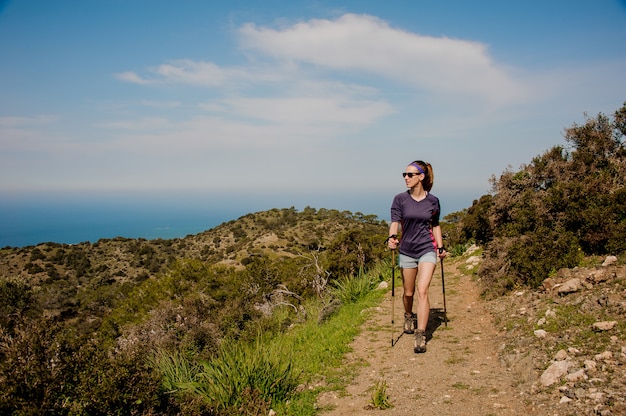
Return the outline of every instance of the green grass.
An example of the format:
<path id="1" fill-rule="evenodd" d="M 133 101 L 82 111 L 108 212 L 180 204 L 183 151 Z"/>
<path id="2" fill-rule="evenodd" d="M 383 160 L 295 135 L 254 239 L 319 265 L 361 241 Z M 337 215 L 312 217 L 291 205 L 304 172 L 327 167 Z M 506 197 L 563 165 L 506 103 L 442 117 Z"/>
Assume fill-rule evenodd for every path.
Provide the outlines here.
<path id="1" fill-rule="evenodd" d="M 354 375 L 358 365 L 356 362 L 352 368 L 344 366 L 344 355 L 350 351 L 350 345 L 356 335 L 360 332 L 360 328 L 367 318 L 361 311 L 379 303 L 383 295 L 382 291 L 371 292 L 358 302 L 345 305 L 331 318 L 323 324 L 318 326 L 316 322 L 307 322 L 286 335 L 276 338 L 274 342 L 285 343 L 293 345 L 292 355 L 294 366 L 300 372 L 301 382 L 307 385 L 316 386 L 323 380 L 325 381 L 305 394 L 299 393 L 295 394 L 284 408 L 285 414 L 310 415 L 315 415 L 314 399 L 311 403 L 311 395 L 315 396 L 325 390 L 340 390 L 344 388 Z M 280 407 L 275 408 L 278 412 Z"/>
<path id="2" fill-rule="evenodd" d="M 378 380 L 372 390 L 370 407 L 383 410 L 388 409 L 393 407 L 389 400 L 389 397 L 387 393 L 387 386 L 386 381 L 382 380 Z"/>
<path id="3" fill-rule="evenodd" d="M 361 312 L 379 304 L 386 291 L 374 290 L 377 279 L 372 277 L 374 272 L 353 277 L 352 281 L 344 280 L 334 291 L 334 296 L 342 296 L 343 301 L 340 309 L 322 324 L 318 323 L 316 318 L 322 306 L 317 302 L 306 303 L 308 320 L 279 335 L 259 334 L 253 344 L 231 341 L 225 341 L 216 357 L 197 366 L 185 362 L 181 355 L 175 353 L 170 356 L 157 355 L 156 363 L 163 377 L 163 387 L 168 391 L 177 391 L 182 394 L 192 392 L 210 404 L 211 408 L 223 411 L 228 414 L 250 414 L 243 408 L 259 409 L 263 412 L 271 408 L 281 414 L 308 416 L 317 414 L 315 403 L 318 393 L 329 390 L 340 391 L 350 382 L 360 364 L 355 363 L 348 367 L 343 362 L 346 353 L 350 351 L 350 345 L 369 315 Z"/>
<path id="4" fill-rule="evenodd" d="M 157 350 L 154 355 L 151 363 L 153 367 L 159 368 L 162 375 L 162 385 L 166 392 L 174 392 L 178 390 L 180 386 L 191 381 L 201 369 L 188 360 L 183 354 L 178 351 L 173 352 L 162 350 Z"/>
<path id="5" fill-rule="evenodd" d="M 570 335 L 566 341 L 558 342 L 556 348 L 578 347 L 601 353 L 605 345 L 610 344 L 610 336 L 615 332 L 598 332 L 591 329 L 594 322 L 605 320 L 612 320 L 612 316 L 605 314 L 603 310 L 599 311 L 587 312 L 580 305 L 570 304 L 564 305 L 552 305 L 551 309 L 555 311 L 556 317 L 547 319 L 545 324 L 540 328 L 552 334 L 560 334 L 567 333 Z"/>
<path id="6" fill-rule="evenodd" d="M 448 358 L 444 361 L 445 363 L 450 365 L 459 364 L 467 361 L 466 359 L 457 355 L 453 354 L 452 356 Z"/>

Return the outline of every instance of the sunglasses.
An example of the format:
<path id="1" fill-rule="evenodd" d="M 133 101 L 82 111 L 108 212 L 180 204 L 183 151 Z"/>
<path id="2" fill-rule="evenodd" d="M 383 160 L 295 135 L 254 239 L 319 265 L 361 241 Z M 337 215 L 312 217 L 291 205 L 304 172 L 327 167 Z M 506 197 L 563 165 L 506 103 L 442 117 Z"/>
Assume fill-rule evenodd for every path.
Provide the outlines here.
<path id="1" fill-rule="evenodd" d="M 421 175 L 421 173 L 406 172 L 402 173 L 403 178 L 404 177 L 407 177 L 412 178 L 414 176 Z"/>

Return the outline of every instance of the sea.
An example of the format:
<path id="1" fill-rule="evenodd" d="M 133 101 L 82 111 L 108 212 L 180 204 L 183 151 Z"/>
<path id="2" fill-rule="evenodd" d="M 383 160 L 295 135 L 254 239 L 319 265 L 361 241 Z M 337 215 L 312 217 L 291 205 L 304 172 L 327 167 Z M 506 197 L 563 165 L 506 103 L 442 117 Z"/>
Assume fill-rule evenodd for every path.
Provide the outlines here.
<path id="1" fill-rule="evenodd" d="M 218 191 L 118 192 L 0 192 L 0 247 L 26 247 L 48 242 L 74 244 L 118 237 L 152 239 L 172 239 L 200 233 L 247 214 L 273 209 L 294 208 L 299 211 L 307 207 L 318 209 L 333 209 L 376 216 L 381 220 L 389 221 L 389 208 L 394 192 L 328 192 L 324 193 L 304 192 L 263 192 L 253 193 Z M 471 206 L 472 198 L 456 196 L 442 203 L 442 215 Z"/>

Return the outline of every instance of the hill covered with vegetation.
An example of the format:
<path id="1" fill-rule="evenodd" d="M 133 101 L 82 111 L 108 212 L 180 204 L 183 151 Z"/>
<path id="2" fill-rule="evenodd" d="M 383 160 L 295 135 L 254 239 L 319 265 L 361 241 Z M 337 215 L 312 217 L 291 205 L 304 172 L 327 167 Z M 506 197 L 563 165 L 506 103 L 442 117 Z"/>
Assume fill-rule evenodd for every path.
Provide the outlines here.
<path id="1" fill-rule="evenodd" d="M 389 225 L 374 216 L 307 207 L 300 212 L 292 208 L 252 213 L 199 234 L 171 240 L 153 240 L 116 238 L 70 245 L 50 242 L 23 248 L 6 247 L 0 250 L 0 413 L 68 415 L 148 414 L 267 414 L 270 408 L 289 414 L 315 414 L 315 389 L 303 389 L 320 377 L 335 377 L 323 368 L 337 365 L 363 317 L 360 311 L 375 304 L 384 291 L 376 289 L 381 281 L 390 280 L 389 254 L 385 244 Z M 561 269 L 584 265 L 586 257 L 613 254 L 623 260 L 626 249 L 626 151 L 623 140 L 626 129 L 626 104 L 611 117 L 602 114 L 565 130 L 567 146 L 555 146 L 514 172 L 511 168 L 492 181 L 493 191 L 475 201 L 468 209 L 446 216 L 443 226 L 446 245 L 453 254 L 462 254 L 470 244 L 481 245 L 483 256 L 477 277 L 485 295 L 496 297 L 520 288 L 535 289 Z"/>
<path id="2" fill-rule="evenodd" d="M 35 414 L 43 410 L 49 414 L 110 414 L 111 409 L 123 409 L 122 414 L 160 413 L 171 414 L 213 411 L 214 403 L 194 404 L 196 399 L 173 395 L 163 387 L 162 363 L 155 363 L 156 357 L 175 357 L 196 366 L 214 359 L 226 342 L 231 346 L 248 344 L 262 335 L 279 334 L 296 321 L 305 321 L 307 313 L 330 314 L 323 307 L 339 304 L 331 289 L 341 286 L 342 277 L 361 275 L 379 263 L 385 254 L 385 241 L 388 226 L 373 216 L 306 207 L 301 213 L 292 208 L 253 213 L 199 234 L 171 240 L 152 240 L 117 238 L 73 245 L 46 243 L 24 248 L 4 248 L 0 253 L 0 410 L 4 413 Z M 232 411 L 229 403 L 221 406 L 222 413 Z M 368 292 L 378 282 L 367 280 Z M 268 397 L 257 399 L 262 404 Z"/>

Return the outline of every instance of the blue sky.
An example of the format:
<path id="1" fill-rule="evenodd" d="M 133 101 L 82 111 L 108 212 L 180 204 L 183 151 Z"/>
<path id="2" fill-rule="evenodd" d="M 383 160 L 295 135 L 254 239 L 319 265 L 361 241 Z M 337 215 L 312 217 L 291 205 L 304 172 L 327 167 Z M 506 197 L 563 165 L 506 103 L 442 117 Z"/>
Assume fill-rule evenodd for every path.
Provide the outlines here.
<path id="1" fill-rule="evenodd" d="M 436 172 L 433 194 L 471 201 L 490 190 L 489 178 L 510 167 L 517 168 L 554 145 L 563 144 L 563 129 L 601 112 L 611 114 L 626 101 L 626 6 L 624 1 L 352 1 L 294 1 L 30 0 L 0 1 L 0 192 L 81 191 L 177 191 L 294 192 L 380 195 L 388 199 L 405 187 L 400 174 L 413 159 L 430 161 Z"/>

